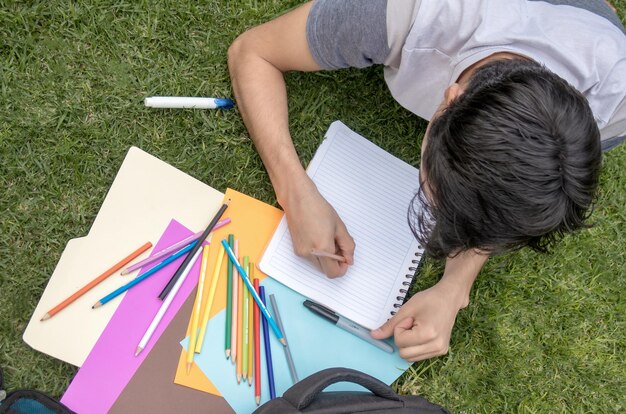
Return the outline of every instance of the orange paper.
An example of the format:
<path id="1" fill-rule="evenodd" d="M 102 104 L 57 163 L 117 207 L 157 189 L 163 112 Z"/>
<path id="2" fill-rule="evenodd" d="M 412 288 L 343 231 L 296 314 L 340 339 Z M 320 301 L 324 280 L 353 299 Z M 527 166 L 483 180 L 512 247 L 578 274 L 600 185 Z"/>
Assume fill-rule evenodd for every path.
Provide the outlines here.
<path id="1" fill-rule="evenodd" d="M 218 243 L 232 233 L 239 240 L 240 256 L 249 256 L 251 263 L 258 263 L 264 250 L 280 221 L 283 215 L 282 211 L 265 203 L 231 189 L 226 190 L 225 199 L 231 198 L 231 203 L 222 218 L 231 218 L 232 222 L 227 226 L 217 230 L 212 239 L 212 243 Z M 188 375 L 186 371 L 186 352 L 183 348 L 179 361 L 174 382 L 178 384 L 216 395 L 221 395 L 215 387 L 194 363 Z M 219 281 L 210 316 L 211 318 L 226 308 L 226 278 L 223 274 Z M 209 256 L 209 269 L 213 269 L 217 261 L 217 255 L 220 249 L 211 249 Z M 255 274 L 261 281 L 267 276 L 256 267 Z M 207 301 L 207 297 L 203 297 L 203 304 Z M 191 327 L 189 326 L 187 332 L 188 336 Z M 226 272 L 226 266 L 223 266 L 223 271 Z"/>

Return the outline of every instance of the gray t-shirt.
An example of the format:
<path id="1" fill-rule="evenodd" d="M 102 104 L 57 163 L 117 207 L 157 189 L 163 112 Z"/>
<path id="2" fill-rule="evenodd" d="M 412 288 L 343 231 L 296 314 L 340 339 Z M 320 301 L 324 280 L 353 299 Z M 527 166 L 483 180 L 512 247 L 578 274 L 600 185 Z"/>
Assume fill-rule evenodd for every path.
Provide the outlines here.
<path id="1" fill-rule="evenodd" d="M 560 76 L 586 96 L 600 129 L 605 150 L 620 142 L 626 134 L 626 36 L 620 21 L 603 0 L 367 0 L 317 0 L 311 9 L 307 24 L 308 45 L 314 58 L 322 68 L 364 67 L 374 64 L 385 64 L 385 79 L 394 98 L 404 107 L 428 121 L 442 100 L 445 89 L 457 80 L 464 70 L 481 59 L 497 52 L 511 52 L 531 58 Z"/>

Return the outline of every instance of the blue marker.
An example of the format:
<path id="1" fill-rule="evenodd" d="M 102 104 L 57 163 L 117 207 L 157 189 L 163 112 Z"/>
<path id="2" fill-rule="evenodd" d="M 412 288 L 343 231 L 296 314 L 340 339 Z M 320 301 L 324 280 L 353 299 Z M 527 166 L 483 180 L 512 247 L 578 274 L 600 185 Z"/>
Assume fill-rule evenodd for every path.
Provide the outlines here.
<path id="1" fill-rule="evenodd" d="M 232 263 L 234 264 L 252 296 L 259 307 L 265 318 L 281 343 L 286 346 L 286 341 L 271 315 L 251 283 L 247 274 L 239 263 L 226 239 L 222 239 L 222 244 Z"/>
<path id="2" fill-rule="evenodd" d="M 94 304 L 92 308 L 97 308 L 105 304 L 127 290 L 131 288 L 153 274 L 190 251 L 196 241 L 196 239 L 186 246 L 158 264 L 143 274 L 134 279 L 130 282 L 117 289 Z"/>
<path id="3" fill-rule="evenodd" d="M 143 100 L 146 107 L 158 108 L 191 109 L 232 109 L 235 105 L 231 99 L 225 98 L 186 97 L 166 96 L 156 96 L 152 97 L 147 97 Z"/>

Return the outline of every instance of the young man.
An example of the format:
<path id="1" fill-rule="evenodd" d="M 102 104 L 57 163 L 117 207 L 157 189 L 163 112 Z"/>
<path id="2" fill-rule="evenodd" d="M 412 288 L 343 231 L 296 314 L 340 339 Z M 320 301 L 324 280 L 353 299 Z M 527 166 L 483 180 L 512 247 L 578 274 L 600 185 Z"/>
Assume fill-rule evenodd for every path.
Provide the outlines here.
<path id="1" fill-rule="evenodd" d="M 626 37 L 619 19 L 604 1 L 550 0 L 370 0 L 319 1 L 305 5 L 239 36 L 229 50 L 229 65 L 235 94 L 245 123 L 267 169 L 279 202 L 286 213 L 296 253 L 314 260 L 329 277 L 342 276 L 353 261 L 355 243 L 335 210 L 323 199 L 299 162 L 288 128 L 287 99 L 283 73 L 291 70 L 312 71 L 385 64 L 385 79 L 394 98 L 413 113 L 430 121 L 422 146 L 422 191 L 420 195 L 434 221 L 414 214 L 414 231 L 434 257 L 447 258 L 444 273 L 438 284 L 414 295 L 389 322 L 371 333 L 378 339 L 393 335 L 402 357 L 413 362 L 446 353 L 457 312 L 468 304 L 470 288 L 489 255 L 528 245 L 542 251 L 564 233 L 582 226 L 596 191 L 602 151 L 620 143 L 626 134 Z M 346 263 L 310 256 L 311 248 L 342 254 Z"/>

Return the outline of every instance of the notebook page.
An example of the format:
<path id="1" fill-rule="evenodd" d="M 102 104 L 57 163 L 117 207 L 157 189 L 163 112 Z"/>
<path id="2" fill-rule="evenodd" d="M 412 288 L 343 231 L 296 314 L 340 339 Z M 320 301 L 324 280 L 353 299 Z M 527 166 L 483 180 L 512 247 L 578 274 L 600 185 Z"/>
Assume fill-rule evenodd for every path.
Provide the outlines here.
<path id="1" fill-rule="evenodd" d="M 285 216 L 281 221 L 259 265 L 265 273 L 298 292 L 332 309 L 342 315 L 370 329 L 376 328 L 390 317 L 395 305 L 402 301 L 403 292 L 413 273 L 409 268 L 417 266 L 412 262 L 420 259 L 421 251 L 407 223 L 407 209 L 419 185 L 419 173 L 417 169 L 391 155 L 337 121 L 332 124 L 307 171 L 321 193 L 335 209 L 346 225 L 356 244 L 354 263 L 343 277 L 330 280 L 308 260 L 295 256 Z"/>

